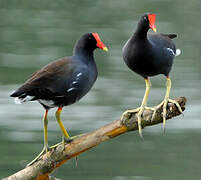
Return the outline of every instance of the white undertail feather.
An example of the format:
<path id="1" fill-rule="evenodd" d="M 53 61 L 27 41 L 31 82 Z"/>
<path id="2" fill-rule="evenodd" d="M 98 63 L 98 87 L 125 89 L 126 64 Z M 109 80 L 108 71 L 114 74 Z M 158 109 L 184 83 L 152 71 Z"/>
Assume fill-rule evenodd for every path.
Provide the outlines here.
<path id="1" fill-rule="evenodd" d="M 180 49 L 176 49 L 176 55 L 174 56 L 179 56 L 181 54 L 181 50 Z"/>
<path id="2" fill-rule="evenodd" d="M 20 100 L 17 96 L 14 100 L 15 103 L 17 104 L 21 104 L 22 103 L 21 100 L 21 98 Z"/>
<path id="3" fill-rule="evenodd" d="M 30 101 L 35 97 L 31 96 L 27 96 L 24 98 L 20 98 L 16 97 L 14 100 L 15 103 L 17 104 L 21 104 L 25 102 Z"/>

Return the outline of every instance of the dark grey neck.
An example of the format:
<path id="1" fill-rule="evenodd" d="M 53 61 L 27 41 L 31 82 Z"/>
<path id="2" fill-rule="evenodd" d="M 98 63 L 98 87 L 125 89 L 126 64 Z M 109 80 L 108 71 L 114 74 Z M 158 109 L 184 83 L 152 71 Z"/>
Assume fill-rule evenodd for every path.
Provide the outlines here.
<path id="1" fill-rule="evenodd" d="M 92 61 L 94 61 L 94 57 L 93 52 L 94 50 L 87 48 L 77 45 L 76 45 L 74 49 L 74 56 L 78 56 L 80 60 L 86 63 L 87 64 Z"/>
<path id="2" fill-rule="evenodd" d="M 146 39 L 147 37 L 147 33 L 149 29 L 149 27 L 147 27 L 144 25 L 139 23 L 136 30 L 131 39 Z"/>

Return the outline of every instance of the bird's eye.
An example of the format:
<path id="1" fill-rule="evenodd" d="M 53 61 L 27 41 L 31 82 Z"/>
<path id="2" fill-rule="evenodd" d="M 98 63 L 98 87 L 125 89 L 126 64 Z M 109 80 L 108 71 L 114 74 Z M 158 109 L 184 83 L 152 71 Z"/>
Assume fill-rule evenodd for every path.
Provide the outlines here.
<path id="1" fill-rule="evenodd" d="M 89 41 L 90 40 L 93 38 L 89 37 Z"/>

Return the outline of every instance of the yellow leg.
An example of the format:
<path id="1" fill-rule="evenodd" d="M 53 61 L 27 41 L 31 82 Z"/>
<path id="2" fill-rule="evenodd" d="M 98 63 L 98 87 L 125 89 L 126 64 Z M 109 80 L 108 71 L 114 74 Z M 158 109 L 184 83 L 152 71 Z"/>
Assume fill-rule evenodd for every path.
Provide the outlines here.
<path id="1" fill-rule="evenodd" d="M 169 98 L 169 96 L 171 88 L 171 80 L 168 76 L 167 78 L 166 85 L 166 92 L 163 105 L 163 132 L 165 132 L 166 117 L 167 109 L 167 105 Z"/>
<path id="2" fill-rule="evenodd" d="M 141 104 L 141 107 L 145 107 L 147 104 L 148 96 L 150 91 L 151 85 L 151 83 L 149 79 L 147 79 L 149 78 L 145 79 L 146 89 L 143 100 Z"/>
<path id="3" fill-rule="evenodd" d="M 46 152 L 47 154 L 48 150 L 48 121 L 47 117 L 48 111 L 47 108 L 44 114 L 43 120 L 44 126 L 44 146 L 42 150 L 38 155 L 35 159 L 34 157 L 34 161 L 33 159 L 27 166 L 29 166 L 36 162 L 40 157 L 42 155 Z"/>
<path id="4" fill-rule="evenodd" d="M 179 104 L 175 100 L 169 99 L 170 92 L 171 88 L 171 80 L 167 75 L 166 86 L 166 92 L 164 100 L 158 105 L 153 109 L 155 109 L 153 115 L 152 114 L 152 119 L 154 118 L 156 111 L 156 110 L 162 106 L 163 106 L 163 132 L 165 133 L 166 118 L 167 112 L 167 106 L 168 102 L 174 103 L 177 107 L 180 112 L 183 113 L 183 112 Z"/>
<path id="5" fill-rule="evenodd" d="M 141 123 L 142 115 L 144 111 L 145 107 L 147 104 L 148 96 L 150 91 L 151 85 L 151 83 L 148 78 L 146 79 L 145 80 L 146 88 L 143 100 L 141 104 L 139 112 L 137 113 L 138 121 L 138 128 L 140 136 L 143 138 L 142 133 L 142 128 Z"/>
<path id="6" fill-rule="evenodd" d="M 65 138 L 69 139 L 70 137 L 65 128 L 61 120 L 60 115 L 62 110 L 62 106 L 61 108 L 60 106 L 56 112 L 56 118 L 58 123 Z"/>
<path id="7" fill-rule="evenodd" d="M 168 102 L 171 102 L 175 104 L 181 113 L 183 112 L 180 106 L 175 100 L 169 99 L 169 96 L 171 88 L 171 80 L 168 76 L 167 78 L 166 85 L 166 91 L 165 98 L 163 102 L 163 132 L 165 132 L 166 117 L 167 111 L 167 106 Z"/>
<path id="8" fill-rule="evenodd" d="M 48 128 L 47 130 L 48 126 L 48 121 L 47 116 L 48 110 L 46 110 L 44 116 L 43 120 L 44 124 L 44 147 L 47 154 L 48 151 Z"/>
<path id="9" fill-rule="evenodd" d="M 144 97 L 141 104 L 140 108 L 135 109 L 131 110 L 128 110 L 123 113 L 122 118 L 123 120 L 123 117 L 127 115 L 129 113 L 137 113 L 138 123 L 138 127 L 140 136 L 143 138 L 142 133 L 142 128 L 141 123 L 142 115 L 145 109 L 149 109 L 153 110 L 153 108 L 146 107 L 149 94 L 151 86 L 151 83 L 148 78 L 145 78 L 146 89 L 145 92 Z"/>

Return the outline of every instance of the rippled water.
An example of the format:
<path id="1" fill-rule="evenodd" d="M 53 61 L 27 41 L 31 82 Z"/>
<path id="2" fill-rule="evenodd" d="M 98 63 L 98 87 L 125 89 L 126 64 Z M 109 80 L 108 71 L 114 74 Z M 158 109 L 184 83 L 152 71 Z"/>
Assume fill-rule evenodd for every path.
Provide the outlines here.
<path id="1" fill-rule="evenodd" d="M 92 90 L 79 102 L 71 106 L 64 108 L 62 116 L 65 127 L 69 130 L 70 134 L 74 135 L 90 131 L 118 118 L 125 109 L 139 106 L 143 96 L 145 88 L 144 80 L 139 76 L 128 69 L 121 58 L 121 50 L 123 45 L 132 33 L 140 16 L 145 12 L 155 12 L 157 16 L 156 25 L 159 32 L 168 33 L 177 33 L 178 37 L 175 41 L 178 48 L 182 48 L 182 55 L 176 58 L 171 75 L 173 87 L 171 93 L 171 97 L 184 96 L 188 97 L 188 102 L 184 117 L 180 116 L 168 122 L 166 136 L 162 135 L 161 125 L 146 128 L 143 132 L 146 141 L 142 142 L 137 132 L 127 134 L 105 143 L 79 156 L 79 163 L 76 169 L 73 159 L 54 172 L 53 176 L 64 179 L 85 179 L 89 180 L 96 179 L 107 180 L 111 179 L 120 180 L 145 180 L 168 179 L 197 180 L 201 179 L 201 147 L 200 143 L 201 133 L 201 115 L 200 111 L 201 101 L 201 68 L 200 64 L 201 50 L 201 24 L 199 24 L 201 1 L 190 1 L 184 0 L 172 1 L 157 1 L 118 0 L 114 1 L 110 0 L 94 1 L 90 0 L 80 1 L 61 0 L 57 1 L 24 1 L 0 1 L 0 143 L 0 177 L 4 177 L 19 170 L 37 154 L 41 151 L 43 144 L 43 135 L 42 122 L 43 108 L 36 102 L 19 105 L 14 104 L 13 99 L 8 95 L 25 81 L 28 76 L 41 67 L 49 62 L 60 57 L 71 55 L 74 43 L 84 32 L 98 32 L 104 42 L 109 48 L 108 54 L 96 49 L 95 56 L 99 71 L 99 77 Z M 152 88 L 149 100 L 149 106 L 157 105 L 162 99 L 165 93 L 165 80 L 163 76 L 151 78 Z M 54 116 L 55 110 L 51 110 L 49 117 L 49 143 L 54 144 L 61 140 L 61 134 Z"/>

